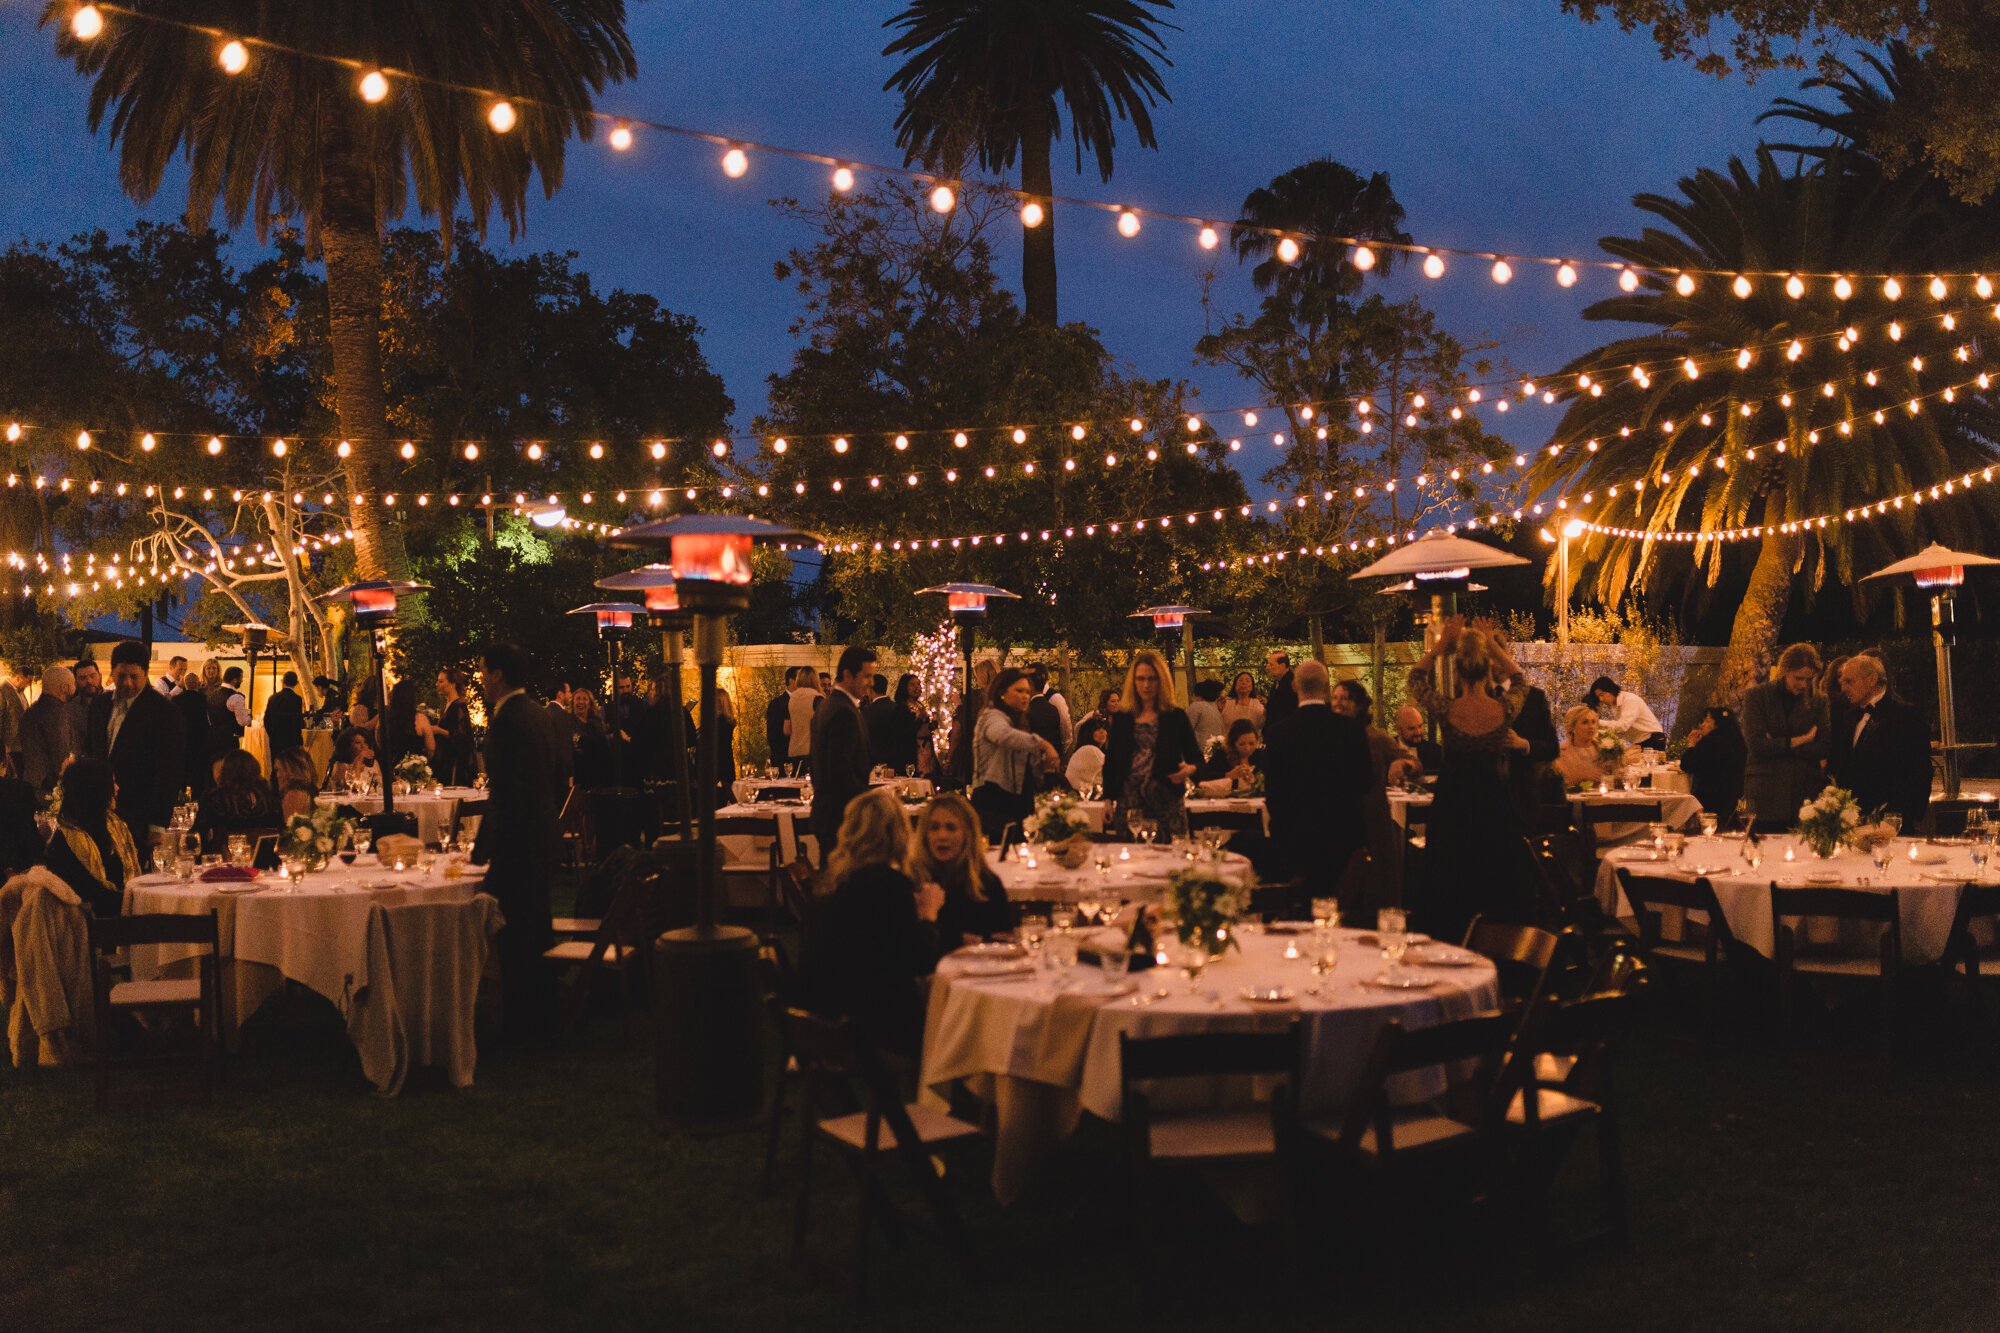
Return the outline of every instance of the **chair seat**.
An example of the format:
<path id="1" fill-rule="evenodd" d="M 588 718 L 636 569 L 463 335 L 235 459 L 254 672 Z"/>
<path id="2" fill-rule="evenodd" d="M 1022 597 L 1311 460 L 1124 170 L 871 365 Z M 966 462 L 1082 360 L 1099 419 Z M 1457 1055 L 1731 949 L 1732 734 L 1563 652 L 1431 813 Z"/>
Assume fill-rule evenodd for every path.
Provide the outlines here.
<path id="1" fill-rule="evenodd" d="M 134 1007 L 198 1004 L 201 998 L 201 984 L 199 979 L 163 979 L 159 980 L 119 982 L 111 987 L 108 998 L 111 1006 Z"/>
<path id="2" fill-rule="evenodd" d="M 1552 1088 L 1536 1088 L 1538 1120 L 1543 1123 L 1552 1123 L 1598 1115 L 1602 1109 L 1598 1104 Z M 1527 1124 L 1525 1090 L 1516 1093 L 1509 1105 L 1507 1115 L 1508 1122 L 1513 1125 Z"/>
<path id="3" fill-rule="evenodd" d="M 1269 1108 L 1250 1107 L 1231 1110 L 1159 1117 L 1150 1124 L 1150 1156 L 1155 1159 L 1181 1161 L 1243 1159 L 1272 1156 L 1276 1150 L 1271 1114 Z"/>
<path id="4" fill-rule="evenodd" d="M 1566 1079 L 1577 1062 L 1577 1057 L 1545 1051 L 1536 1055 L 1534 1061 L 1535 1076 L 1542 1081 L 1549 1083 L 1558 1083 Z"/>
<path id="5" fill-rule="evenodd" d="M 556 934 L 593 935 L 601 928 L 601 919 L 568 917 L 555 917 L 552 921 L 552 929 Z"/>
<path id="6" fill-rule="evenodd" d="M 1859 976 L 1879 978 L 1882 974 L 1881 960 L 1878 955 L 1860 955 L 1808 953 L 1794 956 L 1791 963 L 1795 971 L 1812 974 Z"/>
<path id="7" fill-rule="evenodd" d="M 1444 1115 L 1427 1106 L 1405 1108 L 1394 1114 L 1392 1128 L 1394 1149 L 1398 1154 L 1433 1149 L 1477 1137 L 1476 1128 Z M 1341 1135 L 1338 1123 L 1320 1122 L 1306 1125 L 1308 1132 L 1336 1143 Z M 1376 1128 L 1372 1124 L 1362 1132 L 1360 1151 L 1369 1156 L 1378 1156 Z"/>
<path id="8" fill-rule="evenodd" d="M 905 1110 L 921 1142 L 927 1145 L 966 1138 L 980 1134 L 978 1126 L 957 1119 L 946 1113 L 919 1103 L 906 1105 Z M 854 1150 L 866 1151 L 867 1112 L 855 1113 L 820 1121 L 818 1125 L 820 1132 Z M 877 1152 L 895 1148 L 895 1137 L 887 1124 L 878 1127 Z"/>
<path id="9" fill-rule="evenodd" d="M 1705 964 L 1709 959 L 1705 945 L 1676 942 L 1662 942 L 1653 946 L 1650 951 L 1654 956 L 1683 961 Z"/>
<path id="10" fill-rule="evenodd" d="M 595 948 L 595 942 L 591 940 L 577 939 L 561 942 L 547 950 L 542 955 L 546 960 L 565 963 L 588 963 Z M 605 965 L 619 965 L 638 950 L 633 946 L 613 945 L 607 947 L 601 961 Z"/>
<path id="11" fill-rule="evenodd" d="M 2000 976 L 2000 947 L 1981 947 L 1975 955 L 1981 976 L 1992 975 Z M 1954 962 L 1954 969 L 1961 974 L 1966 973 L 1966 960 L 1961 956 Z"/>

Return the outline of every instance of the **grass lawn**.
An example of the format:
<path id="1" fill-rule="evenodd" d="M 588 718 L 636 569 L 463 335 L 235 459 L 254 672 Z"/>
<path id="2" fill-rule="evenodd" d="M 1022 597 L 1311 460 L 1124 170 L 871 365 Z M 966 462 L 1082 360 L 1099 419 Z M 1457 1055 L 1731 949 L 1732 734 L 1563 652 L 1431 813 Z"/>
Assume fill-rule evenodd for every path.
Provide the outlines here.
<path id="1" fill-rule="evenodd" d="M 1786 1054 L 1758 1038 L 1712 1047 L 1660 1026 L 1638 1034 L 1622 1067 L 1636 1243 L 1629 1254 L 1574 1257 L 1536 1276 L 1499 1276 L 1476 1255 L 1455 1254 L 1403 1277 L 1366 1270 L 1328 1250 L 1293 1271 L 1265 1238 L 1210 1219 L 1188 1224 L 1148 1281 L 1160 1310 L 1143 1316 L 1114 1238 L 1127 1212 L 1101 1170 L 1103 1139 L 1083 1135 L 1044 1195 L 1002 1214 L 983 1189 L 977 1157 L 953 1183 L 996 1279 L 969 1293 L 941 1247 L 925 1236 L 879 1254 L 876 1308 L 868 1314 L 788 1266 L 789 1197 L 758 1198 L 761 1137 L 666 1138 L 652 1119 L 652 1060 L 643 1040 L 622 1051 L 607 1020 L 557 1055 L 485 1054 L 475 1088 L 459 1093 L 419 1079 L 396 1101 L 367 1096 L 339 1034 L 281 1014 L 212 1103 L 100 1116 L 91 1110 L 88 1073 L 0 1071 L 0 1329 L 243 1327 L 806 1329 L 1093 1327 L 1520 1329 L 1991 1328 L 2000 1322 L 1993 1263 L 2000 1227 L 1994 1196 L 2000 1087 L 1989 1052 L 1929 1051 L 1884 1064 L 1859 1033 Z M 832 1254 L 850 1232 L 851 1194 L 832 1172 L 817 1235 Z M 1325 1210 L 1352 1205 L 1327 1192 Z"/>

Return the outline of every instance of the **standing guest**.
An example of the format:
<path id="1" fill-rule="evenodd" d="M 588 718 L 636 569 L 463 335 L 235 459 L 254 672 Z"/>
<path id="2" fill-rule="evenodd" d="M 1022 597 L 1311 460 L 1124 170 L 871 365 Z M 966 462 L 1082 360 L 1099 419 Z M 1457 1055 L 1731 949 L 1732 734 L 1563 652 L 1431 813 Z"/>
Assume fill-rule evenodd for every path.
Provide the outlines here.
<path id="1" fill-rule="evenodd" d="M 213 692 L 223 681 L 223 673 L 220 661 L 214 658 L 210 658 L 204 661 L 201 670 L 201 690 L 205 695 Z"/>
<path id="2" fill-rule="evenodd" d="M 1841 672 L 1851 655 L 1843 654 L 1834 657 L 1826 663 L 1817 686 L 1817 693 L 1828 702 L 1828 726 L 1825 733 L 1830 747 L 1834 738 L 1844 731 L 1852 731 L 1853 719 L 1848 710 L 1848 705 L 1841 688 Z"/>
<path id="3" fill-rule="evenodd" d="M 182 723 L 183 747 L 183 768 L 179 784 L 192 798 L 197 798 L 213 784 L 212 754 L 210 746 L 207 697 L 201 686 L 199 674 L 190 668 L 183 668 L 180 689 L 168 701 Z"/>
<path id="4" fill-rule="evenodd" d="M 1748 752 L 1735 710 L 1725 706 L 1710 706 L 1690 734 L 1680 765 L 1689 778 L 1691 791 L 1705 810 L 1724 818 L 1731 816 L 1742 797 Z"/>
<path id="5" fill-rule="evenodd" d="M 1818 795 L 1825 785 L 1822 762 L 1831 751 L 1827 700 L 1814 691 L 1823 666 L 1816 647 L 1802 642 L 1786 648 L 1778 660 L 1778 678 L 1746 690 L 1739 718 L 1748 754 L 1744 783 L 1744 798 L 1760 831 L 1778 831 L 1792 826 L 1800 806 Z"/>
<path id="6" fill-rule="evenodd" d="M 448 786 L 471 786 L 475 783 L 477 768 L 475 739 L 469 706 L 466 696 L 470 686 L 470 674 L 462 667 L 443 667 L 438 671 L 437 686 L 442 705 L 439 720 L 432 729 L 434 745 L 433 766 L 440 782 Z"/>
<path id="7" fill-rule="evenodd" d="M 71 668 L 54 664 L 43 671 L 41 695 L 24 711 L 20 774 L 39 794 L 46 795 L 54 789 L 64 764 L 80 750 L 81 733 L 74 730 L 74 717 L 68 703 L 74 693 L 74 678 Z"/>
<path id="8" fill-rule="evenodd" d="M 284 750 L 303 748 L 304 702 L 298 690 L 299 680 L 297 672 L 289 670 L 283 674 L 281 687 L 267 702 L 263 722 L 273 753 Z"/>
<path id="9" fill-rule="evenodd" d="M 1114 716 L 1106 753 L 1103 783 L 1107 796 L 1115 802 L 1116 821 L 1129 829 L 1129 821 L 1137 816 L 1154 821 L 1163 836 L 1186 831 L 1185 787 L 1201 758 L 1187 714 L 1177 705 L 1172 677 L 1163 656 L 1154 649 L 1143 649 L 1135 654 L 1124 681 L 1122 710 Z"/>
<path id="10" fill-rule="evenodd" d="M 249 710 L 241 689 L 243 673 L 241 668 L 232 666 L 220 672 L 218 683 L 207 692 L 209 720 L 209 747 L 213 759 L 239 747 L 243 735 L 250 724 Z"/>
<path id="11" fill-rule="evenodd" d="M 23 720 L 26 709 L 25 692 L 32 683 L 32 675 L 18 667 L 11 667 L 0 681 L 0 762 L 5 764 L 12 773 L 19 774 Z"/>
<path id="12" fill-rule="evenodd" d="M 1420 771 L 1433 776 L 1440 770 L 1443 760 L 1443 749 L 1437 742 L 1430 739 L 1424 713 L 1414 705 L 1406 704 L 1397 710 L 1395 721 L 1397 739 L 1414 759 Z"/>
<path id="13" fill-rule="evenodd" d="M 834 676 L 824 670 L 817 672 L 818 682 L 818 693 L 820 694 L 822 703 L 827 695 L 831 693 L 834 683 Z M 815 710 L 819 707 L 821 703 L 815 703 Z"/>
<path id="14" fill-rule="evenodd" d="M 555 692 L 545 706 L 550 716 L 551 725 L 562 751 L 573 760 L 578 746 L 581 727 L 571 708 L 573 691 L 570 682 L 566 679 L 558 682 Z"/>
<path id="15" fill-rule="evenodd" d="M 155 683 L 155 687 L 163 696 L 171 698 L 182 690 L 181 679 L 187 669 L 187 659 L 183 656 L 177 655 L 170 658 L 165 672 Z"/>
<path id="16" fill-rule="evenodd" d="M 159 844 L 170 821 L 183 774 L 183 726 L 172 704 L 150 688 L 147 674 L 149 654 L 144 644 L 123 641 L 114 648 L 111 659 L 114 689 L 95 698 L 85 742 L 86 754 L 109 762 L 116 784 L 116 809 L 138 843 L 141 869 L 151 869 L 152 848 Z"/>
<path id="17" fill-rule="evenodd" d="M 899 721 L 899 725 L 907 728 L 911 741 L 912 760 L 919 775 L 928 776 L 933 774 L 937 766 L 932 743 L 935 726 L 924 706 L 920 682 L 914 672 L 905 672 L 898 680 L 894 695 L 896 703 L 907 717 L 907 722 Z"/>
<path id="18" fill-rule="evenodd" d="M 856 645 L 845 648 L 838 659 L 833 688 L 812 720 L 810 736 L 810 770 L 814 781 L 810 826 L 821 848 L 832 847 L 848 803 L 868 790 L 870 778 L 870 737 L 859 707 L 872 695 L 877 656 L 873 650 Z"/>
<path id="19" fill-rule="evenodd" d="M 1104 747 L 1108 742 L 1110 726 L 1108 719 L 1092 715 L 1079 724 L 1077 743 L 1064 768 L 1064 778 L 1070 789 L 1095 800 L 1100 792 L 1105 757 Z"/>
<path id="20" fill-rule="evenodd" d="M 1196 738 L 1197 745 L 1205 755 L 1224 739 L 1229 727 L 1223 718 L 1219 704 L 1223 688 L 1220 680 L 1207 679 L 1195 682 L 1192 698 L 1186 707 Z"/>
<path id="21" fill-rule="evenodd" d="M 1272 859 L 1279 875 L 1303 880 L 1314 896 L 1332 896 L 1339 890 L 1345 870 L 1355 854 L 1367 845 L 1366 812 L 1372 793 L 1380 789 L 1373 772 L 1365 730 L 1359 720 L 1336 713 L 1331 706 L 1331 685 L 1325 664 L 1309 659 L 1293 671 L 1298 707 L 1269 725 L 1259 763 L 1265 775 Z"/>
<path id="22" fill-rule="evenodd" d="M 1597 782 L 1611 774 L 1603 753 L 1597 748 L 1597 737 L 1602 723 L 1599 714 L 1590 705 L 1580 704 L 1571 708 L 1565 716 L 1564 724 L 1568 739 L 1559 752 L 1551 769 L 1566 788 Z"/>
<path id="23" fill-rule="evenodd" d="M 1627 744 L 1649 749 L 1665 750 L 1664 730 L 1655 714 L 1636 692 L 1622 687 L 1608 676 L 1600 676 L 1593 681 L 1590 690 L 1591 701 L 1598 707 L 1605 723 L 1618 733 Z"/>
<path id="24" fill-rule="evenodd" d="M 89 721 L 92 704 L 102 691 L 100 671 L 94 659 L 84 656 L 71 668 L 75 687 L 70 702 L 72 731 L 77 739 L 80 753 L 89 732 Z"/>
<path id="25" fill-rule="evenodd" d="M 592 690 L 578 685 L 570 691 L 570 712 L 575 725 L 574 756 L 573 764 L 576 783 L 581 789 L 593 790 L 609 784 L 609 746 L 604 718 Z"/>
<path id="26" fill-rule="evenodd" d="M 1524 825 L 1531 830 L 1539 824 L 1542 799 L 1550 766 L 1559 757 L 1562 742 L 1554 724 L 1550 702 L 1544 690 L 1523 680 L 1523 702 L 1512 723 L 1512 735 L 1507 743 L 1506 764 L 1508 785 Z M 1504 634 L 1494 620 L 1484 618 L 1474 623 L 1500 651 L 1502 659 L 1512 661 Z M 1495 684 L 1505 690 L 1512 682 L 1499 679 Z"/>
<path id="27" fill-rule="evenodd" d="M 1914 832 L 1927 812 L 1932 780 L 1929 724 L 1913 706 L 1890 693 L 1886 665 L 1877 657 L 1864 654 L 1851 657 L 1842 668 L 1840 687 L 1846 703 L 1846 727 L 1832 734 L 1829 770 L 1833 781 L 1852 792 L 1864 814 L 1882 810 L 1901 816 L 1905 828 Z"/>
<path id="28" fill-rule="evenodd" d="M 1336 715 L 1361 723 L 1367 741 L 1372 779 L 1364 801 L 1363 822 L 1371 864 L 1366 896 L 1342 906 L 1344 910 L 1352 908 L 1361 920 L 1369 919 L 1368 912 L 1400 903 L 1403 878 L 1404 831 L 1394 820 L 1387 793 L 1391 779 L 1400 786 L 1415 769 L 1415 761 L 1393 736 L 1370 722 L 1373 700 L 1360 679 L 1343 679 L 1332 684 L 1329 706 Z"/>
<path id="29" fill-rule="evenodd" d="M 1032 693 L 1027 714 L 1028 730 L 1047 741 L 1059 754 L 1068 747 L 1061 715 L 1050 698 L 1046 667 L 1039 664 L 1032 664 L 1026 669 Z"/>
<path id="30" fill-rule="evenodd" d="M 382 719 L 379 750 L 391 772 L 405 758 L 412 755 L 427 756 L 428 748 L 426 742 L 430 724 L 418 708 L 418 693 L 415 681 L 406 677 L 396 681 L 390 689 L 388 707 Z"/>
<path id="31" fill-rule="evenodd" d="M 971 803 L 980 816 L 988 840 L 1004 841 L 1006 827 L 1022 822 L 1032 810 L 1038 772 L 1053 774 L 1060 759 L 1048 742 L 1027 729 L 1027 712 L 1033 689 L 1024 670 L 1008 667 L 994 677 L 971 738 Z"/>
<path id="32" fill-rule="evenodd" d="M 608 742 L 617 747 L 621 781 L 627 784 L 637 784 L 644 770 L 645 760 L 640 751 L 640 745 L 649 732 L 648 705 L 638 691 L 636 678 L 629 668 L 621 665 L 614 673 L 612 692 L 605 703 L 604 718 Z"/>
<path id="33" fill-rule="evenodd" d="M 503 1036 L 515 1043 L 546 1037 L 553 1014 L 552 973 L 541 957 L 553 938 L 549 891 L 559 860 L 558 816 L 564 796 L 563 775 L 566 769 L 548 713 L 524 692 L 529 672 L 527 656 L 511 644 L 495 643 L 484 651 L 481 684 L 490 708 L 484 759 L 488 782 L 487 812 L 480 824 L 470 859 L 488 868 L 483 887 L 497 899 L 505 921 L 497 940 L 503 997 Z"/>
<path id="34" fill-rule="evenodd" d="M 872 678 L 869 698 L 862 704 L 862 714 L 867 726 L 870 766 L 888 766 L 898 773 L 902 773 L 903 765 L 891 762 L 891 752 L 895 747 L 896 714 L 902 711 L 889 696 L 889 680 L 886 672 L 877 671 Z"/>
<path id="35" fill-rule="evenodd" d="M 935 883 L 943 890 L 944 901 L 937 917 L 938 938 L 945 951 L 1013 930 L 1018 921 L 1005 889 L 987 862 L 987 847 L 977 814 L 963 795 L 948 793 L 932 798 L 918 821 L 910 873 L 919 882 Z"/>
<path id="36" fill-rule="evenodd" d="M 798 667 L 786 667 L 783 688 L 768 701 L 764 714 L 766 749 L 769 764 L 781 767 L 787 764 L 789 758 L 788 731 L 790 695 L 796 680 Z"/>
<path id="37" fill-rule="evenodd" d="M 1202 795 L 1225 796 L 1250 787 L 1258 776 L 1254 758 L 1262 743 L 1258 730 L 1246 719 L 1240 719 L 1231 725 L 1224 745 L 1198 766 L 1194 778 Z"/>
<path id="38" fill-rule="evenodd" d="M 311 757 L 304 749 L 295 748 L 275 752 L 272 759 L 272 786 L 276 796 L 281 823 L 296 816 L 310 814 L 315 806 L 320 789 Z"/>
<path id="39" fill-rule="evenodd" d="M 882 1049 L 913 1058 L 921 1046 L 924 1007 L 917 983 L 933 972 L 940 952 L 936 922 L 946 897 L 938 884 L 913 880 L 910 823 L 895 795 L 885 788 L 864 793 L 847 806 L 828 855 L 825 878 L 831 890 L 816 902 L 807 924 L 799 979 L 808 1009 L 826 1018 L 850 1020 L 863 1039 Z M 831 695 L 824 711 L 833 712 L 845 707 Z"/>
<path id="40" fill-rule="evenodd" d="M 1529 831 L 1507 790 L 1502 764 L 1515 738 L 1512 726 L 1525 698 L 1525 680 L 1501 643 L 1453 615 L 1440 623 L 1437 636 L 1409 674 L 1409 692 L 1440 729 L 1442 758 L 1428 825 L 1419 908 L 1424 930 L 1442 939 L 1460 939 L 1474 914 L 1503 922 L 1532 923 L 1535 919 L 1536 874 L 1525 840 Z M 1437 688 L 1434 664 L 1443 655 L 1451 656 L 1456 690 L 1448 698 Z"/>
<path id="41" fill-rule="evenodd" d="M 255 756 L 240 749 L 225 755 L 220 764 L 216 786 L 201 797 L 194 831 L 200 836 L 204 853 L 213 854 L 223 851 L 228 835 L 276 829 L 281 822 L 278 799 L 264 778 Z"/>
<path id="42" fill-rule="evenodd" d="M 714 722 L 717 763 L 718 783 L 723 794 L 721 804 L 727 804 L 732 797 L 728 795 L 737 777 L 737 768 L 734 750 L 737 717 L 732 697 L 728 691 L 718 687 L 716 694 L 716 717 Z M 690 714 L 688 734 L 693 737 L 696 733 L 696 726 Z"/>
<path id="43" fill-rule="evenodd" d="M 1225 729 L 1238 721 L 1247 721 L 1260 730 L 1266 725 L 1267 705 L 1256 696 L 1255 678 L 1250 671 L 1240 671 L 1234 677 L 1227 697 L 1223 699 L 1218 710 Z"/>
<path id="44" fill-rule="evenodd" d="M 1066 751 L 1073 743 L 1075 725 L 1071 708 L 1065 694 L 1052 677 L 1043 694 L 1056 712 L 1060 721 L 1063 743 L 1058 749 Z"/>
<path id="45" fill-rule="evenodd" d="M 66 769 L 61 780 L 61 810 L 58 825 L 48 847 L 47 868 L 77 893 L 93 916 L 110 917 L 122 915 L 126 880 L 137 872 L 144 859 L 126 823 L 113 809 L 115 783 L 110 765 L 100 759 L 79 759 Z M 139 666 L 143 689 L 144 665 Z"/>
<path id="46" fill-rule="evenodd" d="M 1282 650 L 1273 650 L 1267 655 L 1266 670 L 1272 681 L 1265 706 L 1265 717 L 1259 722 L 1260 728 L 1285 716 L 1296 710 L 1300 701 L 1293 680 L 1293 670 L 1289 654 Z"/>
<path id="47" fill-rule="evenodd" d="M 789 768 L 794 776 L 810 772 L 813 719 L 822 696 L 816 685 L 820 675 L 811 667 L 801 667 L 788 703 L 787 748 Z"/>

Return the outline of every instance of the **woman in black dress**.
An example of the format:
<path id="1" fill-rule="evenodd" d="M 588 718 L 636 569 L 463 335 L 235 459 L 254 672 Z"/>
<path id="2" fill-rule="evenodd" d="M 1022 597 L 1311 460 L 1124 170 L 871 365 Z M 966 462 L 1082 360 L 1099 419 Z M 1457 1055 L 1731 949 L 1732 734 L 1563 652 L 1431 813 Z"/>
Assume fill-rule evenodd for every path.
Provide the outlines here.
<path id="1" fill-rule="evenodd" d="M 1705 810 L 1726 819 L 1733 815 L 1744 791 L 1748 747 L 1734 709 L 1723 706 L 1712 706 L 1706 710 L 1701 720 L 1690 734 L 1681 766 L 1689 778 L 1692 792 Z"/>
<path id="2" fill-rule="evenodd" d="M 476 770 L 474 735 L 469 707 L 465 698 L 470 681 L 468 673 L 459 667 L 440 668 L 437 681 L 442 707 L 439 719 L 431 728 L 433 775 L 444 786 L 466 787 L 474 785 Z"/>
<path id="3" fill-rule="evenodd" d="M 201 838 L 204 853 L 215 854 L 224 851 L 229 834 L 272 831 L 281 825 L 278 802 L 269 784 L 264 779 L 256 758 L 246 751 L 237 750 L 225 755 L 219 767 L 217 785 L 201 797 L 195 827 Z"/>
<path id="4" fill-rule="evenodd" d="M 1138 816 L 1154 821 L 1162 838 L 1186 831 L 1185 786 L 1202 759 L 1189 717 L 1176 703 L 1172 677 L 1162 655 L 1146 648 L 1136 653 L 1125 679 L 1120 710 L 1113 716 L 1102 779 L 1105 796 L 1116 803 L 1116 823 L 1129 829 L 1129 820 Z"/>
<path id="5" fill-rule="evenodd" d="M 962 795 L 947 792 L 930 800 L 917 825 L 912 871 L 916 879 L 934 883 L 943 888 L 945 899 L 936 921 L 941 945 L 947 950 L 1012 930 L 1018 922 L 1004 887 L 986 861 L 987 846 L 976 811 Z"/>

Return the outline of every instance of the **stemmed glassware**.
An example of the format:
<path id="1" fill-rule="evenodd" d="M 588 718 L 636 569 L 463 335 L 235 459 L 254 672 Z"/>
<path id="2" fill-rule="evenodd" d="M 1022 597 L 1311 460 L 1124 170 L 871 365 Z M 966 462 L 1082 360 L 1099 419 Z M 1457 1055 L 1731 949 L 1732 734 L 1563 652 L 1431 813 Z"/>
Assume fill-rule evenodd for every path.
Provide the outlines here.
<path id="1" fill-rule="evenodd" d="M 1402 963 L 1408 949 L 1407 916 L 1404 910 L 1396 908 L 1383 908 L 1378 912 L 1377 931 L 1382 953 L 1393 968 Z"/>
<path id="2" fill-rule="evenodd" d="M 1698 824 L 1702 836 L 1711 838 L 1715 836 L 1719 827 L 1719 817 L 1715 812 L 1703 810 L 1698 816 Z"/>
<path id="3" fill-rule="evenodd" d="M 1151 819 L 1138 816 L 1129 816 L 1127 820 L 1128 829 L 1135 840 L 1148 848 L 1152 846 L 1158 831 L 1158 825 Z"/>
<path id="4" fill-rule="evenodd" d="M 1210 961 L 1210 956 L 1205 944 L 1199 940 L 1180 945 L 1178 963 L 1183 976 L 1187 980 L 1189 995 L 1195 994 L 1198 982 Z"/>

